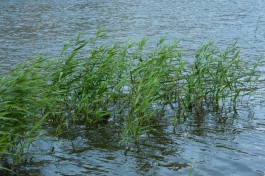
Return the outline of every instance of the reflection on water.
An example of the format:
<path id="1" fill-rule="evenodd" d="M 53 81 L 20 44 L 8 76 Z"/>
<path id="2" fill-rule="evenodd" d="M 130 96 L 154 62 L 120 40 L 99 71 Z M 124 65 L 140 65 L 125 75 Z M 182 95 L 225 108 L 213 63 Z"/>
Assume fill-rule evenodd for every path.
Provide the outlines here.
<path id="1" fill-rule="evenodd" d="M 114 1 L 100 0 L 96 1 L 90 0 L 73 0 L 65 1 L 61 0 L 33 1 L 1 0 L 0 5 L 0 62 L 3 70 L 28 58 L 34 57 L 35 53 L 41 53 L 47 57 L 56 56 L 62 48 L 64 43 L 73 38 L 80 32 L 89 37 L 95 33 L 100 26 L 109 33 L 106 42 L 133 40 L 138 40 L 145 36 L 149 37 L 149 41 L 151 45 L 163 36 L 170 40 L 176 38 L 181 39 L 180 46 L 186 54 L 193 54 L 194 50 L 207 41 L 215 41 L 219 47 L 223 47 L 233 41 L 238 40 L 238 47 L 242 48 L 242 57 L 252 60 L 264 55 L 265 51 L 265 0 L 227 1 L 207 0 L 203 1 L 167 0 L 158 1 L 154 0 L 118 0 Z M 265 175 L 265 142 L 264 138 L 265 132 L 265 125 L 263 105 L 259 106 L 262 96 L 254 96 L 252 102 L 256 106 L 247 106 L 245 101 L 237 114 L 230 113 L 224 114 L 208 114 L 202 118 L 190 117 L 175 127 L 163 124 L 148 136 L 143 136 L 139 144 L 126 147 L 119 143 L 120 137 L 117 132 L 119 127 L 111 124 L 107 127 L 91 130 L 80 129 L 77 134 L 58 139 L 48 136 L 36 142 L 34 148 L 39 148 L 41 152 L 37 153 L 31 164 L 26 168 L 34 175 L 150 175 L 186 175 L 192 167 L 194 175 Z M 260 89 L 258 93 L 262 95 L 263 90 Z"/>
<path id="2" fill-rule="evenodd" d="M 265 156 L 264 154 L 265 144 L 263 140 L 265 122 L 254 116 L 254 113 L 248 110 L 244 111 L 242 110 L 240 114 L 208 114 L 202 118 L 194 117 L 189 117 L 182 123 L 175 126 L 170 125 L 166 122 L 156 127 L 154 131 L 147 136 L 142 136 L 139 144 L 132 144 L 127 147 L 119 143 L 120 137 L 117 133 L 120 129 L 114 124 L 109 124 L 96 129 L 79 129 L 67 137 L 59 138 L 46 137 L 45 139 L 39 140 L 34 144 L 38 152 L 28 168 L 32 173 L 34 170 L 41 175 L 126 175 L 186 175 L 192 167 L 194 175 L 231 175 L 231 173 L 236 175 L 264 175 L 264 166 Z"/>

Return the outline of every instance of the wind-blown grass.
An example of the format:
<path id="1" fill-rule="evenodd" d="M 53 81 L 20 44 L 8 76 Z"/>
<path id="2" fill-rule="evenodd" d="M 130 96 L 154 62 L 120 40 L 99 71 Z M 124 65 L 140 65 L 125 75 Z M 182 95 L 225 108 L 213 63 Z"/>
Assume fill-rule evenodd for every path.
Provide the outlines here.
<path id="1" fill-rule="evenodd" d="M 25 151 L 24 148 L 28 146 L 37 136 L 35 132 L 40 126 L 44 120 L 44 116 L 40 118 L 38 116 L 40 109 L 38 108 L 42 106 L 38 92 L 40 92 L 42 85 L 42 80 L 39 76 L 34 73 L 35 65 L 30 66 L 29 63 L 23 63 L 14 69 L 0 77 L 0 122 L 1 120 L 0 129 L 0 159 L 1 157 L 0 167 L 2 167 L 10 165 L 14 165 L 23 161 L 24 160 L 23 155 Z M 29 62 L 32 64 L 34 62 Z"/>
<path id="2" fill-rule="evenodd" d="M 194 62 L 190 63 L 182 55 L 177 41 L 169 44 L 162 38 L 152 51 L 145 49 L 147 41 L 144 37 L 139 43 L 128 42 L 123 45 L 118 44 L 108 45 L 98 45 L 97 40 L 105 35 L 100 30 L 93 39 L 82 40 L 80 36 L 74 41 L 64 47 L 60 57 L 52 60 L 45 59 L 40 56 L 23 63 L 6 73 L 0 75 L 0 156 L 2 160 L 1 164 L 10 163 L 19 163 L 22 159 L 24 150 L 36 136 L 36 130 L 47 125 L 55 127 L 57 135 L 78 124 L 86 125 L 87 127 L 108 122 L 109 118 L 122 122 L 122 136 L 124 140 L 135 140 L 142 134 L 148 132 L 156 122 L 164 118 L 173 118 L 167 115 L 169 111 L 174 112 L 173 123 L 179 118 L 192 113 L 201 116 L 208 111 L 219 111 L 230 106 L 236 111 L 239 98 L 254 91 L 255 82 L 258 78 L 257 63 L 250 65 L 240 58 L 239 51 L 233 44 L 223 51 L 218 50 L 212 42 L 204 45 L 197 51 Z M 87 52 L 86 56 L 81 57 L 79 52 L 83 53 Z"/>

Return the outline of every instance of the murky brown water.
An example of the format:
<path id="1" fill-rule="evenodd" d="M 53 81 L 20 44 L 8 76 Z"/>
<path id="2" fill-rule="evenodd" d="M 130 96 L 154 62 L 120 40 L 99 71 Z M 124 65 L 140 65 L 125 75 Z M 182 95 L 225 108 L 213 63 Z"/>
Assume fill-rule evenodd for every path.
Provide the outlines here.
<path id="1" fill-rule="evenodd" d="M 259 0 L 254 1 L 248 0 L 243 1 L 237 0 L 207 0 L 203 1 L 189 0 L 148 0 L 117 0 L 113 1 L 101 0 L 71 0 L 67 1 L 59 0 L 34 1 L 14 0 L 0 0 L 0 63 L 5 69 L 26 59 L 32 57 L 37 53 L 41 53 L 45 56 L 50 57 L 59 53 L 64 43 L 82 33 L 87 37 L 92 36 L 100 26 L 109 33 L 106 42 L 133 40 L 137 41 L 145 36 L 149 37 L 149 43 L 153 43 L 163 36 L 170 40 L 176 38 L 181 40 L 180 44 L 184 51 L 191 54 L 202 44 L 208 41 L 215 41 L 221 48 L 238 39 L 238 47 L 242 48 L 241 56 L 252 61 L 265 55 L 265 0 Z M 51 175 L 55 176 L 78 175 L 186 175 L 192 166 L 194 175 L 233 175 L 248 176 L 265 175 L 265 133 L 264 82 L 261 82 L 259 90 L 251 99 L 243 102 L 238 115 L 228 114 L 209 114 L 202 118 L 189 117 L 182 123 L 175 127 L 168 125 L 162 125 L 158 127 L 157 132 L 148 136 L 142 136 L 142 140 L 138 146 L 133 145 L 129 148 L 119 144 L 118 127 L 109 123 L 110 127 L 91 130 L 82 129 L 79 133 L 70 138 L 53 138 L 49 136 L 36 142 L 35 146 L 39 151 L 31 164 L 27 169 L 34 175 Z"/>

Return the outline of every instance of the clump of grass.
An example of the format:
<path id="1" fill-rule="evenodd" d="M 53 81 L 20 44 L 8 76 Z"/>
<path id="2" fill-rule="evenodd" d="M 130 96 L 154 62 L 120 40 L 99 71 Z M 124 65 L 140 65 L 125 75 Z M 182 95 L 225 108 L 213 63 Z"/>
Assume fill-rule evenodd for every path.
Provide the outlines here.
<path id="1" fill-rule="evenodd" d="M 36 131 L 44 120 L 44 118 L 38 116 L 42 103 L 39 96 L 42 89 L 42 78 L 40 75 L 36 75 L 34 72 L 35 67 L 38 63 L 34 61 L 21 64 L 14 69 L 0 77 L 0 118 L 1 122 L 0 127 L 0 156 L 1 160 L 0 164 L 0 168 L 11 169 L 7 167 L 24 161 L 25 157 L 22 157 L 25 152 L 24 148 L 26 148 L 32 141 L 37 136 Z"/>
<path id="2" fill-rule="evenodd" d="M 189 109 L 195 108 L 197 113 L 201 113 L 203 111 L 207 109 L 211 109 L 212 111 L 216 111 L 225 106 L 225 104 L 230 103 L 230 104 L 236 112 L 236 104 L 240 95 L 245 95 L 251 93 L 254 89 L 254 85 L 258 78 L 257 71 L 254 69 L 257 67 L 257 63 L 253 65 L 249 65 L 240 58 L 239 54 L 240 50 L 235 48 L 235 44 L 228 46 L 225 51 L 220 51 L 215 47 L 213 43 L 209 43 L 204 45 L 197 51 L 195 61 L 190 71 L 187 75 L 187 86 L 188 88 L 186 92 L 187 101 Z"/>
<path id="3" fill-rule="evenodd" d="M 107 46 L 96 43 L 106 35 L 100 30 L 93 39 L 82 40 L 79 34 L 76 40 L 65 46 L 59 58 L 47 60 L 39 56 L 35 59 L 23 63 L 7 73 L 1 74 L 0 85 L 0 118 L 2 122 L 0 128 L 0 156 L 6 160 L 12 159 L 19 162 L 25 148 L 36 136 L 35 131 L 42 126 L 55 126 L 57 135 L 74 126 L 81 124 L 88 127 L 105 123 L 111 118 L 115 121 L 122 121 L 122 136 L 124 140 L 137 140 L 140 134 L 148 132 L 159 120 L 171 117 L 166 114 L 174 112 L 173 122 L 176 123 L 177 119 L 191 113 L 201 116 L 207 111 L 219 111 L 228 106 L 233 107 L 235 111 L 237 103 L 242 95 L 248 94 L 254 91 L 253 86 L 258 77 L 256 69 L 257 63 L 250 65 L 242 60 L 239 55 L 239 50 L 233 45 L 228 46 L 226 50 L 220 51 L 211 43 L 204 45 L 197 51 L 194 62 L 188 62 L 182 55 L 178 47 L 178 41 L 168 44 L 163 37 L 152 51 L 146 49 L 147 39 L 143 39 L 138 43 L 128 42 L 123 45 L 116 43 Z M 80 53 L 87 51 L 87 57 L 81 57 Z"/>

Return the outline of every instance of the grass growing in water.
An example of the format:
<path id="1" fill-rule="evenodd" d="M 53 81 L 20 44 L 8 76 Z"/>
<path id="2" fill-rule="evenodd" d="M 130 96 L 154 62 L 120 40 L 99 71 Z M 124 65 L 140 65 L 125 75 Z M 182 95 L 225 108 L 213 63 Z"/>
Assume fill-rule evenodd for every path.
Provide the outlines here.
<path id="1" fill-rule="evenodd" d="M 38 130 L 44 120 L 45 116 L 41 117 L 38 116 L 42 102 L 41 97 L 39 93 L 42 88 L 42 77 L 35 73 L 36 65 L 32 62 L 26 62 L 16 67 L 16 68 L 5 74 L 1 75 L 0 80 L 0 122 L 1 120 L 0 129 L 0 168 L 2 169 L 6 166 L 10 165 L 14 165 L 23 161 L 26 159 L 22 157 L 25 151 L 24 148 L 28 146 L 37 136 L 35 132 Z"/>
<path id="2" fill-rule="evenodd" d="M 190 113 L 202 116 L 205 111 L 219 111 L 227 107 L 231 107 L 236 111 L 236 104 L 241 96 L 252 93 L 258 77 L 256 67 L 259 63 L 249 65 L 240 58 L 238 49 L 233 45 L 228 46 L 226 50 L 220 51 L 211 43 L 204 45 L 197 51 L 194 62 L 190 63 L 183 57 L 178 47 L 178 41 L 168 44 L 162 38 L 151 52 L 145 49 L 147 41 L 144 37 L 139 43 L 128 42 L 123 45 L 115 44 L 108 46 L 96 44 L 97 40 L 105 35 L 100 30 L 94 39 L 82 40 L 80 36 L 73 42 L 65 46 L 59 58 L 50 60 L 44 59 L 39 56 L 35 59 L 25 62 L 8 72 L 0 75 L 0 117 L 1 121 L 0 130 L 0 149 L 1 165 L 20 163 L 25 149 L 38 134 L 34 133 L 43 125 L 54 126 L 57 133 L 63 133 L 67 129 L 78 124 L 89 126 L 101 123 L 106 123 L 110 117 L 115 121 L 122 121 L 122 136 L 125 141 L 138 139 L 139 135 L 148 132 L 160 119 L 169 118 L 167 112 L 174 112 L 173 122 Z M 80 57 L 81 50 L 86 50 L 89 45 L 88 57 Z M 64 54 L 70 50 L 70 54 Z"/>

